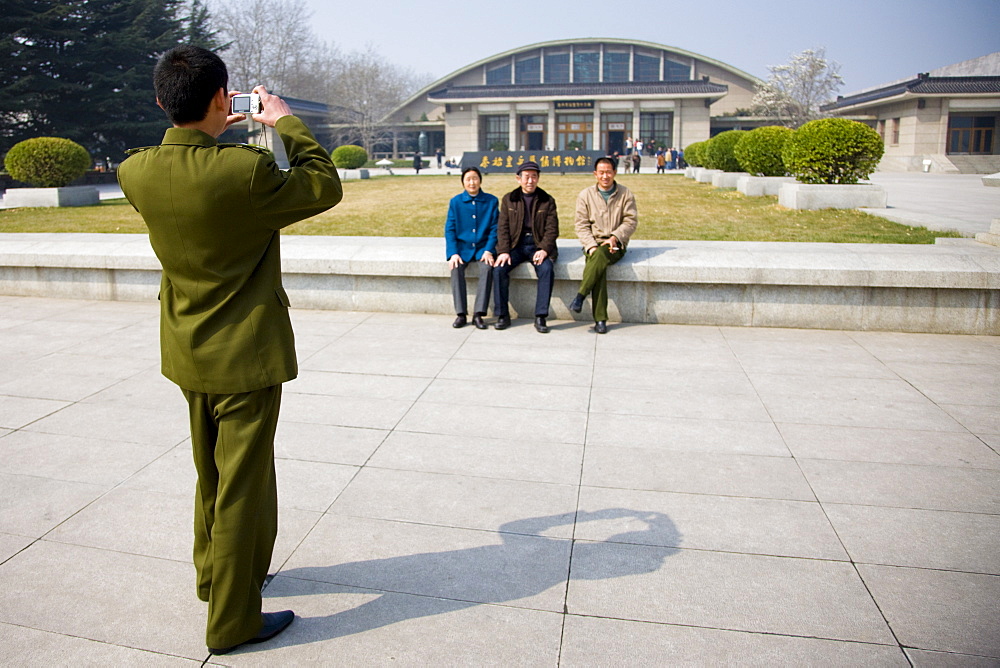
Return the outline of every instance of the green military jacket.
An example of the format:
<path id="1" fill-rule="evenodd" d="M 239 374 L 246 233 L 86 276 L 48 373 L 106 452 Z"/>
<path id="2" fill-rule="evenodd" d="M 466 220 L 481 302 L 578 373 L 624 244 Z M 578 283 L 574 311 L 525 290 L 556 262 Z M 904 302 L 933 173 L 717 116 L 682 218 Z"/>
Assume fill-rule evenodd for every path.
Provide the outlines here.
<path id="1" fill-rule="evenodd" d="M 246 145 L 219 145 L 212 136 L 194 129 L 169 128 L 160 146 L 134 150 L 118 169 L 118 180 L 126 197 L 142 216 L 148 228 L 150 243 L 162 266 L 160 336 L 162 373 L 185 390 L 207 393 L 242 393 L 292 380 L 297 373 L 293 334 L 288 312 L 289 303 L 281 282 L 279 229 L 329 209 L 341 200 L 343 192 L 336 168 L 327 153 L 298 118 L 286 115 L 274 126 L 285 146 L 291 169 L 279 170 L 270 151 Z"/>

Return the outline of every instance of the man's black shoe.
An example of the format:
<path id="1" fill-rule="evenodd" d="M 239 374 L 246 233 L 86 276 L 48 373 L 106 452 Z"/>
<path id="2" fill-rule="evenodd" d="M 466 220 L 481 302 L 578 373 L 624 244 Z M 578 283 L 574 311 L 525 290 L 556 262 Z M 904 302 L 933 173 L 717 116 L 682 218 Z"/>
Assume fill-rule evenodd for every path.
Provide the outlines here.
<path id="1" fill-rule="evenodd" d="M 473 317 L 473 322 L 476 328 L 482 330 L 487 329 L 487 325 L 485 322 L 482 314 L 475 314 Z"/>
<path id="2" fill-rule="evenodd" d="M 458 315 L 452 325 L 454 329 L 455 328 L 462 328 L 467 324 L 467 320 L 466 315 L 462 314 L 463 315 Z"/>
<path id="3" fill-rule="evenodd" d="M 213 655 L 219 655 L 226 654 L 245 644 L 250 644 L 261 643 L 269 640 L 279 634 L 289 626 L 294 618 L 294 612 L 290 610 L 272 613 L 261 613 L 263 624 L 256 636 L 242 643 L 226 648 L 208 648 L 209 653 Z"/>
<path id="4" fill-rule="evenodd" d="M 605 334 L 608 330 L 606 321 L 597 321 L 595 324 L 595 332 L 598 334 Z"/>
<path id="5" fill-rule="evenodd" d="M 540 333 L 549 333 L 549 328 L 546 323 L 546 317 L 536 316 L 535 321 L 535 329 Z"/>
<path id="6" fill-rule="evenodd" d="M 499 316 L 496 323 L 494 325 L 495 330 L 502 330 L 506 329 L 510 326 L 511 322 L 509 316 Z"/>
<path id="7" fill-rule="evenodd" d="M 579 313 L 582 311 L 583 303 L 585 296 L 580 294 L 577 294 L 569 306 L 569 309 L 574 312 Z"/>

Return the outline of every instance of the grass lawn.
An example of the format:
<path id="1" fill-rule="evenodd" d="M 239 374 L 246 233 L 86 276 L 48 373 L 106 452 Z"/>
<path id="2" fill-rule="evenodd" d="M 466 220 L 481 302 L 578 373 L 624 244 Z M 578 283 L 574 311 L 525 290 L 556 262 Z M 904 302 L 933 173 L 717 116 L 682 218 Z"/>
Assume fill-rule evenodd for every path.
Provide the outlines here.
<path id="1" fill-rule="evenodd" d="M 634 238 L 652 240 L 700 240 L 890 243 L 932 243 L 936 237 L 961 236 L 955 233 L 910 227 L 854 210 L 793 211 L 778 207 L 776 197 L 746 197 L 736 191 L 715 189 L 709 184 L 696 183 L 679 175 L 621 174 L 618 179 L 636 194 L 640 224 Z M 462 191 L 458 174 L 451 176 L 396 176 L 344 182 L 345 200 L 332 210 L 286 228 L 286 233 L 308 235 L 442 237 L 448 199 Z M 0 232 L 63 232 L 144 233 L 146 229 L 140 217 L 125 200 L 104 200 L 100 206 L 56 209 L 37 208 L 0 210 Z M 575 239 L 572 222 L 576 195 L 583 188 L 594 184 L 592 175 L 543 174 L 539 185 L 555 197 L 561 214 L 560 238 Z M 499 196 L 517 186 L 512 174 L 492 174 L 484 178 L 484 190 Z"/>

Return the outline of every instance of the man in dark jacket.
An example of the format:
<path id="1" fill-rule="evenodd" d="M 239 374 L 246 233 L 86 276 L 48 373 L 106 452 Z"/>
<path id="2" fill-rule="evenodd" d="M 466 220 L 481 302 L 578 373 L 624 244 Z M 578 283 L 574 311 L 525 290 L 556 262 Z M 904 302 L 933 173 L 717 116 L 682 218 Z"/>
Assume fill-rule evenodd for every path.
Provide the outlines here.
<path id="1" fill-rule="evenodd" d="M 535 308 L 535 329 L 541 333 L 547 333 L 549 328 L 546 322 L 554 281 L 553 265 L 557 257 L 558 218 L 555 199 L 537 186 L 540 170 L 537 163 L 529 161 L 519 165 L 516 176 L 519 187 L 504 196 L 500 205 L 497 235 L 497 257 L 494 269 L 494 304 L 498 317 L 495 328 L 502 331 L 510 326 L 509 303 L 509 273 L 518 265 L 525 261 L 532 261 L 538 281 Z"/>

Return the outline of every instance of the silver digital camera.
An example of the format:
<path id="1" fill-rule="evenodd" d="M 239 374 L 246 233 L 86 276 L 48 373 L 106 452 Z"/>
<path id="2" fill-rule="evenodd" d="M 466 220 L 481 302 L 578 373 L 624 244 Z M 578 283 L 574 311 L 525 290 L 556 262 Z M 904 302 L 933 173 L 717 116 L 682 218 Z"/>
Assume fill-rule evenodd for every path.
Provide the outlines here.
<path id="1" fill-rule="evenodd" d="M 247 115 L 259 114 L 262 109 L 260 94 L 252 93 L 250 94 L 237 94 L 231 98 L 231 114 L 245 114 Z"/>

